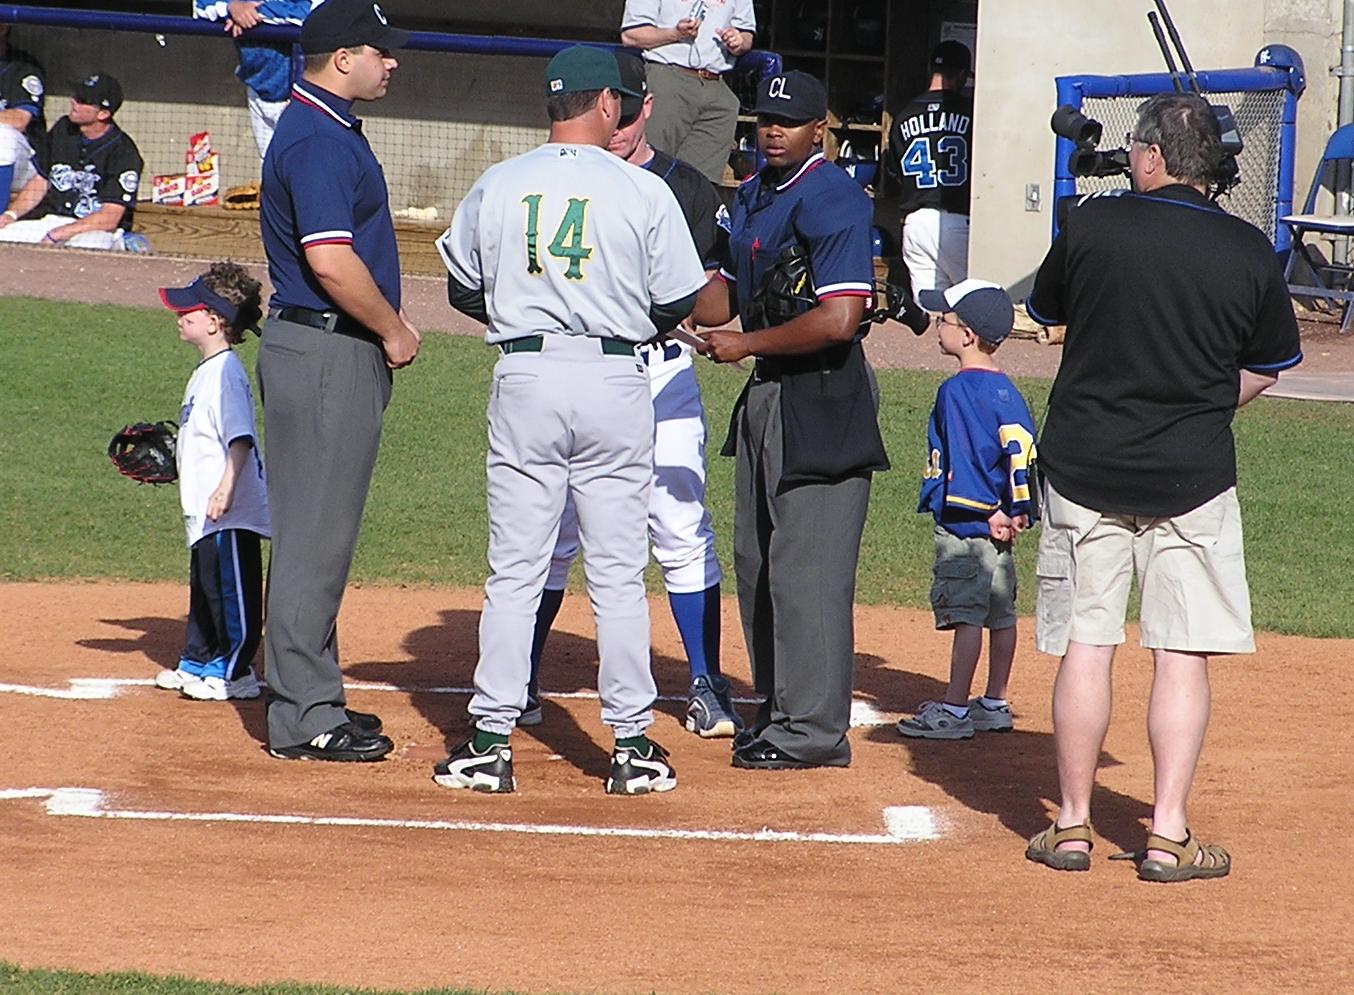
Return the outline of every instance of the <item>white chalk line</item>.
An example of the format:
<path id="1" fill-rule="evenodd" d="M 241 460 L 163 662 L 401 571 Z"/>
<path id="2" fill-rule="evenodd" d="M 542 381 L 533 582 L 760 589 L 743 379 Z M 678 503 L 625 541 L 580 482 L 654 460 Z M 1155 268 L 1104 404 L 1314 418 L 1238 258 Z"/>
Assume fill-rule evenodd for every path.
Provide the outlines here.
<path id="1" fill-rule="evenodd" d="M 181 812 L 120 809 L 105 807 L 105 792 L 98 788 L 65 787 L 47 788 L 0 789 L 0 800 L 45 798 L 48 816 L 147 821 L 270 824 L 579 837 L 600 837 L 692 841 L 772 843 L 817 843 L 847 845 L 895 845 L 939 839 L 943 835 L 939 822 L 927 806 L 894 806 L 883 809 L 884 833 L 876 834 L 781 831 L 767 827 L 754 831 L 644 827 L 616 827 L 444 820 L 407 820 L 336 816 L 224 812 Z"/>
<path id="2" fill-rule="evenodd" d="M 150 678 L 70 678 L 67 689 L 0 683 L 0 693 L 11 693 L 67 700 L 104 700 L 116 697 L 123 688 L 154 687 L 154 680 Z M 344 690 L 400 693 L 473 696 L 474 688 L 453 686 L 409 686 L 386 682 L 344 681 Z M 870 702 L 858 699 L 852 702 L 850 725 L 855 728 L 866 728 L 890 724 L 896 719 L 880 711 Z M 574 691 L 570 692 L 543 692 L 541 698 L 548 700 L 600 700 L 597 691 Z M 685 695 L 660 695 L 657 700 L 665 702 L 686 702 Z M 761 699 L 756 697 L 733 697 L 731 701 L 741 704 L 760 704 Z"/>

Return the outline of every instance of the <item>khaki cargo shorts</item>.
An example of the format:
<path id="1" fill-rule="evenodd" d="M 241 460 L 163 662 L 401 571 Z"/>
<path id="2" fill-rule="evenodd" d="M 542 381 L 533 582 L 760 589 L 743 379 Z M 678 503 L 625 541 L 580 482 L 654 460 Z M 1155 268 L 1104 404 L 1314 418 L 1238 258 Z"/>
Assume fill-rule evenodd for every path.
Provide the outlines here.
<path id="1" fill-rule="evenodd" d="M 991 629 L 1004 629 L 1015 625 L 1016 574 L 1011 544 L 994 541 L 987 537 L 959 538 L 938 525 L 934 529 L 935 556 L 931 601 L 937 629 L 945 630 L 961 624 L 979 626 Z"/>
<path id="2" fill-rule="evenodd" d="M 1234 487 L 1183 515 L 1159 518 L 1097 512 L 1064 498 L 1045 480 L 1045 502 L 1037 556 L 1036 647 L 1042 652 L 1063 656 L 1070 641 L 1095 645 L 1117 645 L 1125 641 L 1124 616 L 1135 570 L 1141 595 L 1140 643 L 1144 648 L 1206 654 L 1254 652 L 1239 506 Z"/>

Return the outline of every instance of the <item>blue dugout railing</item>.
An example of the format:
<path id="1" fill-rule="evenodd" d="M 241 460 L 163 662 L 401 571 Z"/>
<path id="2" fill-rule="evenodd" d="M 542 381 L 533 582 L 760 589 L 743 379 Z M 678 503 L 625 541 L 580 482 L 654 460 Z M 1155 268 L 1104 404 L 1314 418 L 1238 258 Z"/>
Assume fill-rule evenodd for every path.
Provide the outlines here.
<path id="1" fill-rule="evenodd" d="M 1233 93 L 1284 92 L 1279 125 L 1279 161 L 1275 184 L 1275 247 L 1278 252 L 1288 251 L 1292 235 L 1279 219 L 1292 212 L 1297 111 L 1297 102 L 1305 88 L 1305 71 L 1299 54 L 1288 46 L 1270 45 L 1258 52 L 1253 68 L 1201 70 L 1196 73 L 1199 86 L 1206 98 L 1210 93 Z M 1081 75 L 1055 78 L 1058 104 L 1080 108 L 1086 98 L 1148 97 L 1174 90 L 1172 76 L 1163 73 L 1110 76 Z M 1056 142 L 1054 195 L 1056 203 L 1077 193 L 1076 180 L 1068 170 L 1068 162 L 1075 145 L 1069 139 L 1058 137 Z M 1058 213 L 1054 210 L 1053 235 L 1058 233 Z"/>

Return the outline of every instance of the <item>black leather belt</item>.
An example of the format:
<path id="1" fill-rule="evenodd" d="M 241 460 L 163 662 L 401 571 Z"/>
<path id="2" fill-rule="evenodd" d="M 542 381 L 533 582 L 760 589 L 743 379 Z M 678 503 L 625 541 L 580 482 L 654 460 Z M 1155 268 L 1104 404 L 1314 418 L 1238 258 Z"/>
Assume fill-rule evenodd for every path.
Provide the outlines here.
<path id="1" fill-rule="evenodd" d="M 531 335 L 504 341 L 497 344 L 502 353 L 507 354 L 523 352 L 537 353 L 543 350 L 544 335 Z M 612 338 L 588 336 L 598 343 L 602 354 L 609 355 L 634 355 L 638 343 Z"/>
<path id="2" fill-rule="evenodd" d="M 318 329 L 328 333 L 339 334 L 373 342 L 379 343 L 379 337 L 356 321 L 341 312 L 331 310 L 323 311 L 299 307 L 285 306 L 269 310 L 270 319 L 280 320 Z"/>

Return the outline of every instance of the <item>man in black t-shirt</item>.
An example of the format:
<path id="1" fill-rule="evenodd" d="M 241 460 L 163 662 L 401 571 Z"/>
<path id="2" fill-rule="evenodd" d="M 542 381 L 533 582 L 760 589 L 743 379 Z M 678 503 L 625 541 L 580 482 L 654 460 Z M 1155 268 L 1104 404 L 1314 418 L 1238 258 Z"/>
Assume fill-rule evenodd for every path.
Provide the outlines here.
<path id="1" fill-rule="evenodd" d="M 1302 361 L 1297 327 L 1274 247 L 1257 228 L 1225 213 L 1204 194 L 1222 164 L 1218 124 L 1210 106 L 1198 96 L 1170 94 L 1153 98 L 1142 108 L 1128 151 L 1133 189 L 1089 198 L 1072 211 L 1038 272 L 1026 309 L 1039 323 L 1067 325 L 1067 336 L 1037 452 L 1046 485 L 1043 527 L 1038 546 L 1037 648 L 1062 657 L 1052 703 L 1062 802 L 1053 826 L 1030 841 L 1026 857 L 1059 869 L 1089 868 L 1090 801 L 1098 759 L 1110 716 L 1110 672 L 1135 568 L 1141 584 L 1141 644 L 1153 652 L 1154 676 L 1148 718 L 1156 785 L 1152 830 L 1138 863 L 1141 879 L 1167 881 L 1226 875 L 1231 859 L 1221 847 L 1199 844 L 1187 831 L 1186 804 L 1209 716 L 1208 654 L 1253 652 L 1231 423 L 1236 409 L 1275 383 L 1279 372 Z"/>
<path id="2" fill-rule="evenodd" d="M 971 75 L 972 59 L 967 46 L 949 39 L 936 46 L 931 57 L 932 76 L 929 90 L 917 96 L 897 114 L 890 132 L 890 167 L 901 185 L 902 251 L 913 294 L 932 289 L 943 291 L 967 278 L 971 172 L 972 100 L 965 87 Z"/>
<path id="3" fill-rule="evenodd" d="M 106 74 L 94 74 L 78 85 L 71 99 L 70 113 L 54 124 L 38 157 L 38 174 L 18 192 L 0 218 L 0 242 L 39 243 L 98 249 L 122 249 L 124 231 L 130 231 L 143 162 L 135 143 L 112 120 L 122 101 L 122 90 L 116 79 Z"/>

